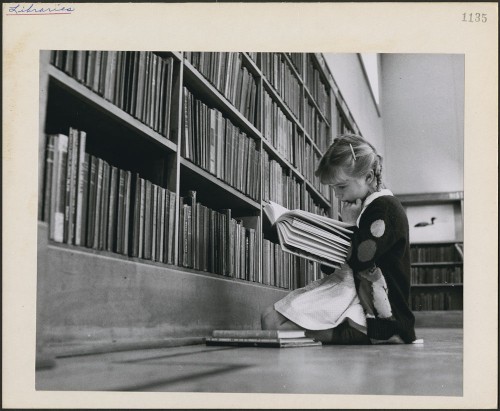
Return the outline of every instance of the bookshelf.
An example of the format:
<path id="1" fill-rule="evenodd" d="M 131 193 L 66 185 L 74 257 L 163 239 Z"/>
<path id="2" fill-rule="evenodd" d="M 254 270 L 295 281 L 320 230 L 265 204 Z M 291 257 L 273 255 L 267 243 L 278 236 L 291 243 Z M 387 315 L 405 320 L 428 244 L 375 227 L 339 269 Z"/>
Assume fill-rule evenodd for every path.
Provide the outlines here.
<path id="1" fill-rule="evenodd" d="M 448 316 L 454 324 L 463 312 L 463 286 L 464 282 L 463 263 L 463 224 L 462 220 L 463 200 L 463 192 L 448 192 L 444 193 L 411 194 L 398 196 L 404 205 L 409 218 L 410 226 L 411 256 L 411 308 L 416 313 L 418 323 L 419 316 L 434 324 L 431 315 L 439 316 L 445 323 Z"/>
<path id="2" fill-rule="evenodd" d="M 339 208 L 330 188 L 321 187 L 313 173 L 323 151 L 340 130 L 360 131 L 320 53 L 233 53 L 82 51 L 42 51 L 40 55 L 40 93 L 38 321 L 39 331 L 51 342 L 102 342 L 206 335 L 213 328 L 258 328 L 261 310 L 295 288 L 301 287 L 322 275 L 318 265 L 283 253 L 265 227 L 262 206 L 270 199 L 290 208 L 300 208 L 335 217 Z"/>

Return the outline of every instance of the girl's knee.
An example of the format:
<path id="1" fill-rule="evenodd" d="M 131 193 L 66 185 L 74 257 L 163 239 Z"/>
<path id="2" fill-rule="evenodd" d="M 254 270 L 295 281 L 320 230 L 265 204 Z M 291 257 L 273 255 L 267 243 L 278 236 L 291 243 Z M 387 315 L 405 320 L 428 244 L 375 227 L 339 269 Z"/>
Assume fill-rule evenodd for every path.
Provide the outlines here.
<path id="1" fill-rule="evenodd" d="M 277 323 L 277 314 L 274 308 L 274 306 L 270 306 L 265 309 L 261 315 L 261 328 L 265 330 L 268 329 L 276 329 L 278 324 Z"/>

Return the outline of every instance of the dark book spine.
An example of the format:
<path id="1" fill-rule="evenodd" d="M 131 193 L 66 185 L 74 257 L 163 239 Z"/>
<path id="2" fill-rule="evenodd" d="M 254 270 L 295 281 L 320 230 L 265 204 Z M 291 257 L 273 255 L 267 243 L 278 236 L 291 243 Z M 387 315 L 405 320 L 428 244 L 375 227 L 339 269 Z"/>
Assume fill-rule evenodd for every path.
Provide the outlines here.
<path id="1" fill-rule="evenodd" d="M 158 186 L 153 184 L 152 187 L 152 197 L 151 204 L 152 212 L 151 235 L 151 259 L 155 262 L 157 258 L 156 254 L 157 248 L 157 231 L 158 209 Z"/>
<path id="2" fill-rule="evenodd" d="M 106 248 L 107 235 L 109 216 L 109 209 L 110 187 L 110 166 L 107 162 L 103 162 L 103 176 L 102 189 L 101 208 L 101 212 L 99 232 L 99 250 L 105 250 Z"/>
<path id="3" fill-rule="evenodd" d="M 168 220 L 169 218 L 168 228 L 169 226 L 168 233 L 168 263 L 173 264 L 174 260 L 175 248 L 174 249 L 175 243 L 174 235 L 176 220 L 176 211 L 177 195 L 173 192 L 169 192 L 169 213 Z"/>
<path id="4" fill-rule="evenodd" d="M 44 180 L 44 185 L 42 190 L 43 200 L 43 214 L 42 220 L 46 222 L 50 221 L 51 207 L 52 183 L 54 171 L 54 160 L 56 139 L 56 135 L 47 135 L 47 142 L 45 159 Z"/>
<path id="5" fill-rule="evenodd" d="M 130 233 L 130 226 L 131 200 L 132 173 L 128 169 L 125 173 L 124 201 L 124 210 L 123 227 L 124 225 L 123 234 L 123 254 L 128 255 L 130 251 L 130 245 L 129 241 Z"/>
<path id="6" fill-rule="evenodd" d="M 118 186 L 117 209 L 117 214 L 116 221 L 117 219 L 116 240 L 116 252 L 122 254 L 124 250 L 123 246 L 124 228 L 123 221 L 124 223 L 124 215 L 125 201 L 124 197 L 125 193 L 125 171 L 120 169 L 118 172 Z"/>
<path id="7" fill-rule="evenodd" d="M 135 174 L 134 183 L 133 185 L 134 189 L 133 198 L 134 204 L 133 211 L 132 234 L 132 244 L 131 257 L 139 257 L 139 231 L 140 227 L 139 223 L 140 217 L 140 212 L 141 180 L 139 174 Z"/>
<path id="8" fill-rule="evenodd" d="M 139 198 L 140 206 L 139 219 L 138 242 L 139 247 L 138 250 L 138 258 L 144 258 L 144 240 L 145 220 L 146 216 L 145 211 L 146 198 L 145 200 L 146 192 L 146 180 L 140 178 L 140 200 Z"/>
<path id="9" fill-rule="evenodd" d="M 92 248 L 97 249 L 99 248 L 99 239 L 101 219 L 102 196 L 103 192 L 103 176 L 104 160 L 98 158 L 96 191 L 95 208 L 94 233 Z"/>
<path id="10" fill-rule="evenodd" d="M 108 214 L 109 216 L 107 234 L 106 249 L 109 251 L 116 251 L 116 238 L 117 216 L 117 196 L 118 178 L 119 170 L 115 167 L 111 165 L 110 185 L 109 190 L 109 201 Z"/>
<path id="11" fill-rule="evenodd" d="M 95 204 L 96 194 L 97 176 L 98 160 L 95 156 L 90 156 L 89 159 L 90 168 L 89 181 L 88 204 L 86 245 L 87 247 L 91 248 L 93 244 L 95 220 Z"/>
<path id="12" fill-rule="evenodd" d="M 152 202 L 152 183 L 146 179 L 145 204 L 145 212 L 144 243 L 144 258 L 150 260 L 152 255 L 151 248 L 151 241 L 152 211 L 151 200 Z"/>

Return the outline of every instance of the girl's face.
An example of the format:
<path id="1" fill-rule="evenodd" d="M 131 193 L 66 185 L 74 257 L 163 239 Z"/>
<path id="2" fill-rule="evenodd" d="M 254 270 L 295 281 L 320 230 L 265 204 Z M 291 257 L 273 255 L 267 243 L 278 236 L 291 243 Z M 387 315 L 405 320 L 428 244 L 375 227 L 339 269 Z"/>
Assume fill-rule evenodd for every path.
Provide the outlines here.
<path id="1" fill-rule="evenodd" d="M 375 191 L 372 186 L 374 179 L 373 171 L 370 171 L 367 175 L 360 177 L 352 177 L 342 172 L 340 172 L 336 175 L 334 180 L 330 184 L 333 188 L 335 192 L 335 196 L 343 202 L 354 203 L 358 199 L 364 200 L 370 194 Z"/>

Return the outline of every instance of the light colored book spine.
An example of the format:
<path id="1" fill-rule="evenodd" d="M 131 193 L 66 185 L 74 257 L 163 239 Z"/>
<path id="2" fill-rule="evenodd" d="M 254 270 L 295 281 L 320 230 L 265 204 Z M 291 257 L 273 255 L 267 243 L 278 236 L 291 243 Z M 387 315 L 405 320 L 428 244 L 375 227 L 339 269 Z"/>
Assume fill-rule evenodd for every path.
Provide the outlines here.
<path id="1" fill-rule="evenodd" d="M 59 133 L 56 140 L 55 145 L 54 161 L 55 167 L 53 175 L 52 184 L 51 212 L 50 227 L 50 238 L 57 242 L 63 242 L 64 238 L 64 221 L 65 217 L 64 208 L 64 201 L 66 185 L 66 169 L 68 146 L 68 136 Z"/>
<path id="2" fill-rule="evenodd" d="M 86 175 L 88 172 L 88 165 L 85 161 L 86 132 L 80 130 L 79 134 L 78 167 L 78 171 L 76 211 L 75 236 L 75 245 L 82 245 L 82 229 L 84 229 L 82 222 L 83 222 L 84 198 L 85 184 L 87 180 Z"/>

